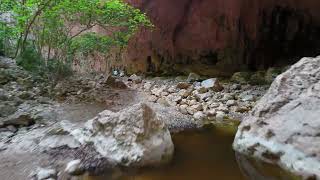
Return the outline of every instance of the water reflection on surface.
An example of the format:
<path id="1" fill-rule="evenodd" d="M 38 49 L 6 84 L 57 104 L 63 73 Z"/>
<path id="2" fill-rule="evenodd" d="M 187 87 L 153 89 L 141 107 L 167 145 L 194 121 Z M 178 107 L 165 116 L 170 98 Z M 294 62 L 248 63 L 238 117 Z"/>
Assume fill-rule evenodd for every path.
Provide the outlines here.
<path id="1" fill-rule="evenodd" d="M 214 179 L 225 180 L 262 179 L 262 180 L 283 179 L 293 179 L 278 168 L 270 166 L 272 171 L 265 173 L 260 173 L 256 165 L 251 164 L 251 161 L 242 156 L 236 155 L 232 148 L 232 143 L 235 135 L 227 134 L 218 129 L 211 128 L 206 130 L 196 131 L 191 131 L 180 133 L 173 135 L 173 139 L 175 146 L 175 155 L 173 161 L 165 167 L 159 168 L 150 168 L 142 169 L 132 174 L 123 176 L 118 179 L 123 180 L 210 180 Z M 103 180 L 110 179 L 106 176 L 99 177 L 87 177 L 86 180 Z M 259 164 L 263 167 L 266 165 Z M 268 167 L 266 171 L 270 171 Z M 240 169 L 237 160 L 241 167 Z"/>

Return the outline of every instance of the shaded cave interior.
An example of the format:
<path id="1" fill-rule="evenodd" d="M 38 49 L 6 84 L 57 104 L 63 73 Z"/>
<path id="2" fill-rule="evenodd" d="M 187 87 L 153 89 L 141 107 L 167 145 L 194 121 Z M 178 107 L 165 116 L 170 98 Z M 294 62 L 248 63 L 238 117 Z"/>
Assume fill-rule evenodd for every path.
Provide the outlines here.
<path id="1" fill-rule="evenodd" d="M 154 73 L 167 75 L 180 74 L 187 74 L 192 71 L 202 75 L 229 76 L 238 71 L 254 71 L 265 70 L 271 67 L 284 67 L 293 64 L 303 57 L 313 57 L 319 55 L 320 49 L 320 23 L 317 23 L 308 12 L 300 11 L 286 7 L 277 6 L 271 10 L 264 10 L 259 13 L 260 22 L 258 25 L 258 34 L 257 39 L 251 40 L 244 29 L 244 24 L 239 21 L 238 26 L 239 39 L 233 43 L 231 48 L 219 49 L 209 49 L 196 52 L 179 53 L 171 56 L 170 53 L 157 53 L 155 49 L 153 56 L 147 56 L 147 72 L 150 74 Z M 152 57 L 157 56 L 156 64 Z"/>

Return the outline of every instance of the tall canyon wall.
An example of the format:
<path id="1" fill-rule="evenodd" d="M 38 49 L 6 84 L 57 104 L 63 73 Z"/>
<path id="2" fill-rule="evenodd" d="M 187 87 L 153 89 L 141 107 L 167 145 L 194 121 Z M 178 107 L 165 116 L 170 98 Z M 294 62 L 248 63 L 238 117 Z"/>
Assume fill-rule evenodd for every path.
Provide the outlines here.
<path id="1" fill-rule="evenodd" d="M 191 71 L 206 75 L 219 75 L 226 76 L 235 71 L 264 69 L 271 66 L 280 66 L 292 63 L 303 56 L 312 56 L 320 54 L 320 0 L 314 0 L 126 0 L 127 2 L 140 9 L 150 17 L 155 26 L 152 30 L 142 29 L 131 39 L 127 51 L 114 57 L 114 66 L 123 66 L 131 73 L 156 73 L 160 74 L 181 73 L 187 73 Z M 102 61 L 111 61 L 110 58 Z M 95 67 L 99 69 L 99 63 Z"/>

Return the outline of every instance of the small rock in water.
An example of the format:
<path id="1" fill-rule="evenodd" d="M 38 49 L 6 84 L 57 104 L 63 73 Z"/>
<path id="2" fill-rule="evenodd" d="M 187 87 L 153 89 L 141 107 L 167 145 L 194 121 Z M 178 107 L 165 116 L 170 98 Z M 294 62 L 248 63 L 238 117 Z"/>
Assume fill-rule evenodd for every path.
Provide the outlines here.
<path id="1" fill-rule="evenodd" d="M 66 172 L 71 175 L 74 176 L 82 175 L 84 172 L 83 168 L 81 166 L 81 161 L 79 158 L 78 160 L 74 160 L 69 162 L 66 167 L 65 169 L 65 173 Z"/>

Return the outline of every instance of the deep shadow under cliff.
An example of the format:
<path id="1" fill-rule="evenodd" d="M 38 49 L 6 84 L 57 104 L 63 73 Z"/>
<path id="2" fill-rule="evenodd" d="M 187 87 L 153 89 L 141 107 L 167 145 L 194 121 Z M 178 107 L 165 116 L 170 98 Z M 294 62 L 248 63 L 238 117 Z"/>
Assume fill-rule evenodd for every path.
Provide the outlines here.
<path id="1" fill-rule="evenodd" d="M 125 59 L 128 64 L 133 64 L 131 70 L 135 72 L 169 73 L 186 73 L 193 71 L 205 75 L 218 75 L 227 76 L 236 71 L 247 70 L 259 70 L 277 66 L 283 66 L 294 63 L 300 58 L 306 56 L 316 56 L 320 51 L 320 14 L 318 10 L 320 6 L 320 2 L 315 0 L 298 1 L 288 0 L 277 1 L 273 0 L 174 0 L 126 0 L 130 3 L 139 8 L 148 14 L 156 28 L 152 30 L 141 30 L 129 44 L 127 55 Z"/>

